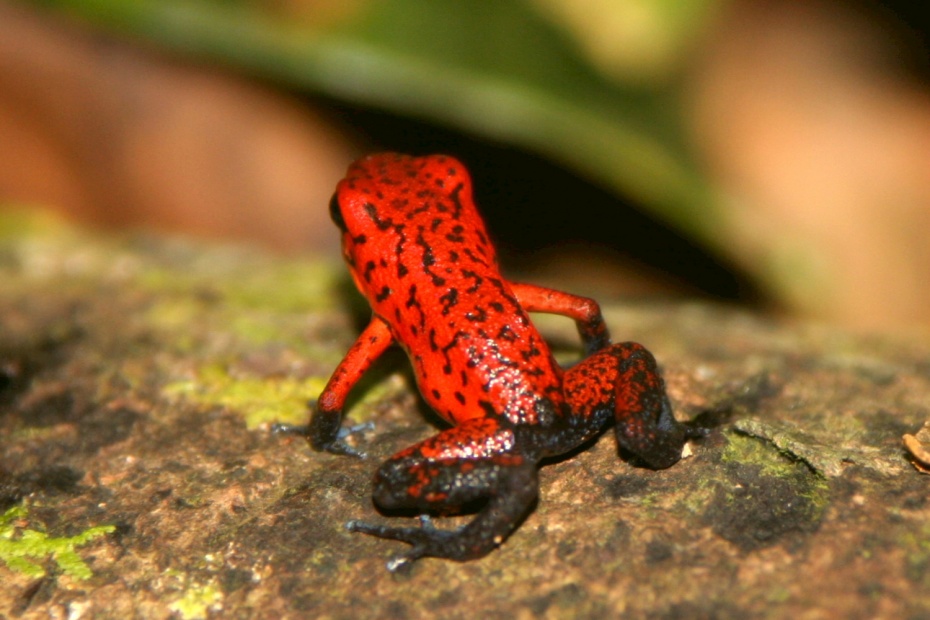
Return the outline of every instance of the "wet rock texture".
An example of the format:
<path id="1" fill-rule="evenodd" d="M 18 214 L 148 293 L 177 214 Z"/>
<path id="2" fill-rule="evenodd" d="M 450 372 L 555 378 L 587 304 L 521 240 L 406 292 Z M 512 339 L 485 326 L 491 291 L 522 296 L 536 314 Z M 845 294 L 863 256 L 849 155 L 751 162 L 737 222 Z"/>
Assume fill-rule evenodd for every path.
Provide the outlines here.
<path id="1" fill-rule="evenodd" d="M 14 525 L 12 543 L 30 529 L 65 538 L 102 524 L 116 529 L 75 549 L 94 575 L 83 581 L 63 571 L 53 555 L 39 560 L 46 574 L 35 578 L 0 562 L 0 617 L 144 618 L 467 617 L 820 618 L 926 617 L 930 612 L 930 478 L 901 440 L 930 420 L 930 342 L 917 336 L 857 336 L 810 325 L 783 324 L 725 308 L 696 304 L 604 304 L 615 339 L 639 340 L 657 354 L 680 418 L 704 417 L 716 430 L 691 446 L 692 456 L 659 473 L 622 460 L 609 433 L 587 448 L 544 467 L 539 506 L 501 549 L 483 560 L 462 564 L 426 559 L 404 574 L 390 574 L 383 565 L 400 544 L 350 534 L 343 525 L 350 519 L 413 521 L 411 517 L 380 515 L 370 501 L 370 478 L 382 458 L 436 431 L 436 423 L 415 395 L 403 356 L 387 356 L 353 396 L 350 418 L 375 424 L 355 439 L 370 456 L 364 460 L 312 453 L 301 439 L 269 433 L 271 422 L 302 422 L 306 399 L 315 396 L 366 317 L 338 265 L 271 258 L 257 251 L 141 236 L 117 239 L 84 233 L 34 216 L 4 215 L 0 228 L 0 514 L 17 505 L 28 510 Z M 579 355 L 570 321 L 542 316 L 538 322 L 566 362 Z M 454 517 L 436 520 L 441 528 L 462 523 Z"/>

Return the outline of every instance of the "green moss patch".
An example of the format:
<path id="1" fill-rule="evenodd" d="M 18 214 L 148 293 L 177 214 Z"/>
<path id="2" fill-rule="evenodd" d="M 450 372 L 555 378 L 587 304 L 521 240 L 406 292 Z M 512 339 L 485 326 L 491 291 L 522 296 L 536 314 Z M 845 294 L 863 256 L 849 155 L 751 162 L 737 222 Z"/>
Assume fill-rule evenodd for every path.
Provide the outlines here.
<path id="1" fill-rule="evenodd" d="M 232 375 L 224 365 L 206 365 L 198 370 L 196 379 L 172 383 L 165 386 L 164 391 L 169 397 L 182 397 L 204 406 L 224 406 L 242 414 L 249 430 L 270 423 L 306 424 L 309 411 L 308 402 L 316 399 L 325 386 L 329 377 L 313 376 L 302 379 L 290 377 L 275 377 L 261 378 Z M 357 389 L 362 397 L 358 404 L 367 405 L 384 400 L 395 392 L 404 389 L 400 375 L 391 374 Z M 359 421 L 367 420 L 363 407 L 362 416 L 353 410 L 353 417 Z"/>
<path id="2" fill-rule="evenodd" d="M 265 423 L 279 422 L 292 424 L 305 423 L 308 415 L 307 401 L 317 396 L 325 386 L 326 378 L 314 377 L 299 379 L 288 377 L 264 378 L 232 377 L 224 366 L 212 365 L 201 368 L 195 380 L 172 383 L 163 388 L 168 396 L 182 396 L 199 404 L 209 406 L 221 405 L 241 413 L 244 417 L 248 428 L 253 429 Z"/>
<path id="3" fill-rule="evenodd" d="M 82 580 L 89 579 L 93 574 L 91 570 L 78 554 L 76 548 L 115 530 L 115 526 L 107 525 L 92 527 L 72 537 L 53 538 L 40 531 L 21 528 L 19 523 L 27 518 L 28 512 L 25 507 L 16 506 L 6 511 L 0 518 L 0 558 L 9 569 L 36 579 L 45 575 L 45 570 L 36 562 L 50 556 L 63 573 L 75 579 Z"/>
<path id="4" fill-rule="evenodd" d="M 181 597 L 169 605 L 169 609 L 185 620 L 196 620 L 208 617 L 208 611 L 216 611 L 222 608 L 223 597 L 218 587 L 211 584 L 193 586 L 187 589 Z"/>
<path id="5" fill-rule="evenodd" d="M 825 479 L 813 471 L 806 463 L 789 458 L 771 443 L 737 433 L 728 433 L 727 438 L 728 443 L 721 455 L 724 476 L 704 514 L 704 521 L 712 527 L 715 533 L 746 552 L 779 543 L 787 543 L 793 547 L 819 527 L 829 501 L 829 490 Z"/>

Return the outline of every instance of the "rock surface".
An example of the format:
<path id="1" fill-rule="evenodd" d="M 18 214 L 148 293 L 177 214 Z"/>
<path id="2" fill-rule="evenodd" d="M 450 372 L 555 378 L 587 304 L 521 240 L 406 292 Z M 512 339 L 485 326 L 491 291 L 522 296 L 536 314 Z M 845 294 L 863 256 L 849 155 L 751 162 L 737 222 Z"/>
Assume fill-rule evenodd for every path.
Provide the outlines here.
<path id="1" fill-rule="evenodd" d="M 346 532 L 349 519 L 409 521 L 378 514 L 370 500 L 370 476 L 383 458 L 437 430 L 414 392 L 403 356 L 389 355 L 355 392 L 349 419 L 375 423 L 357 439 L 370 458 L 363 460 L 312 453 L 301 440 L 268 432 L 274 421 L 303 422 L 306 400 L 316 395 L 366 317 L 341 266 L 307 260 L 286 262 L 251 250 L 140 236 L 115 239 L 81 232 L 43 217 L 6 214 L 0 218 L 0 511 L 0 533 L 0 617 L 142 618 L 441 617 L 851 618 L 926 617 L 930 612 L 930 477 L 919 471 L 901 440 L 930 420 L 930 342 L 920 337 L 861 337 L 817 326 L 783 324 L 727 308 L 698 304 L 603 304 L 615 338 L 641 341 L 657 355 L 680 419 L 701 415 L 718 426 L 707 439 L 692 444 L 693 455 L 664 472 L 637 468 L 621 459 L 609 433 L 587 449 L 545 466 L 538 508 L 500 549 L 485 559 L 463 564 L 426 559 L 401 576 L 387 572 L 385 562 L 401 545 Z M 566 362 L 579 354 L 571 323 L 558 317 L 540 317 L 538 323 Z M 77 558 L 35 546 L 24 552 L 35 532 L 72 542 Z M 39 571 L 22 568 L 25 556 Z M 440 518 L 441 528 L 461 521 Z"/>

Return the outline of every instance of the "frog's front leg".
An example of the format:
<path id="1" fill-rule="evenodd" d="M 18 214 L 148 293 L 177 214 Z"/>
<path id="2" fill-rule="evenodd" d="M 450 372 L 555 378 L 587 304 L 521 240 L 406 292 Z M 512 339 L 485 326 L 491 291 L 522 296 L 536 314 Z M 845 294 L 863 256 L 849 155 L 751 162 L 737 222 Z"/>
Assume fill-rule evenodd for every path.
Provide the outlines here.
<path id="1" fill-rule="evenodd" d="M 654 358 L 648 350 L 636 343 L 628 342 L 610 346 L 583 360 L 566 371 L 563 381 L 564 394 L 571 410 L 583 425 L 587 419 L 598 425 L 606 412 L 611 412 L 616 424 L 616 436 L 620 446 L 638 457 L 655 470 L 670 467 L 680 460 L 683 448 L 688 439 L 704 436 L 708 430 L 689 424 L 678 422 L 675 418 Z"/>
<path id="2" fill-rule="evenodd" d="M 595 300 L 536 285 L 510 282 L 510 285 L 520 304 L 528 312 L 537 312 L 557 314 L 569 317 L 574 320 L 585 347 L 585 354 L 589 355 L 610 346 L 610 335 L 599 306 Z"/>
<path id="3" fill-rule="evenodd" d="M 408 543 L 412 548 L 389 561 L 388 568 L 395 570 L 419 558 L 429 556 L 461 561 L 479 558 L 489 553 L 504 541 L 532 508 L 538 496 L 537 463 L 516 451 L 512 427 L 494 419 L 483 418 L 469 421 L 449 429 L 397 454 L 381 466 L 375 476 L 373 497 L 377 506 L 389 511 L 415 511 L 421 513 L 453 514 L 473 505 L 485 502 L 471 522 L 457 530 L 443 530 L 430 527 L 392 527 L 354 521 L 348 524 L 349 530 Z"/>
<path id="4" fill-rule="evenodd" d="M 313 407 L 313 411 L 309 425 L 306 430 L 308 440 L 315 450 L 343 454 L 355 454 L 354 450 L 340 441 L 339 436 L 344 406 L 350 390 L 370 367 L 373 362 L 391 345 L 393 339 L 386 323 L 380 317 L 375 316 L 347 353 L 336 369 Z"/>

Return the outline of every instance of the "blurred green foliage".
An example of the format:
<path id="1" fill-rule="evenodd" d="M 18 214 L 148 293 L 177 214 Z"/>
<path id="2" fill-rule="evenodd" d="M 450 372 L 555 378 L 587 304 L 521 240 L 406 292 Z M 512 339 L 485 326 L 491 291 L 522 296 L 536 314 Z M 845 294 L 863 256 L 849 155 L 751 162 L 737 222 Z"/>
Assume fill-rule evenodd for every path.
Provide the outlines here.
<path id="1" fill-rule="evenodd" d="M 679 116 L 675 55 L 668 62 L 656 63 L 647 43 L 658 40 L 685 53 L 687 41 L 718 2 L 712 0 L 678 3 L 659 0 L 586 0 L 583 7 L 568 0 L 318 0 L 32 0 L 80 16 L 110 30 L 146 39 L 188 56 L 215 61 L 301 89 L 437 122 L 496 141 L 535 151 L 633 199 L 707 247 L 719 249 L 717 202 L 686 147 Z M 639 45 L 643 49 L 643 69 L 625 79 L 622 71 L 603 71 L 605 54 L 620 48 L 627 64 Z M 612 19 L 615 24 L 639 24 L 606 40 L 609 52 L 599 52 L 585 33 Z"/>

